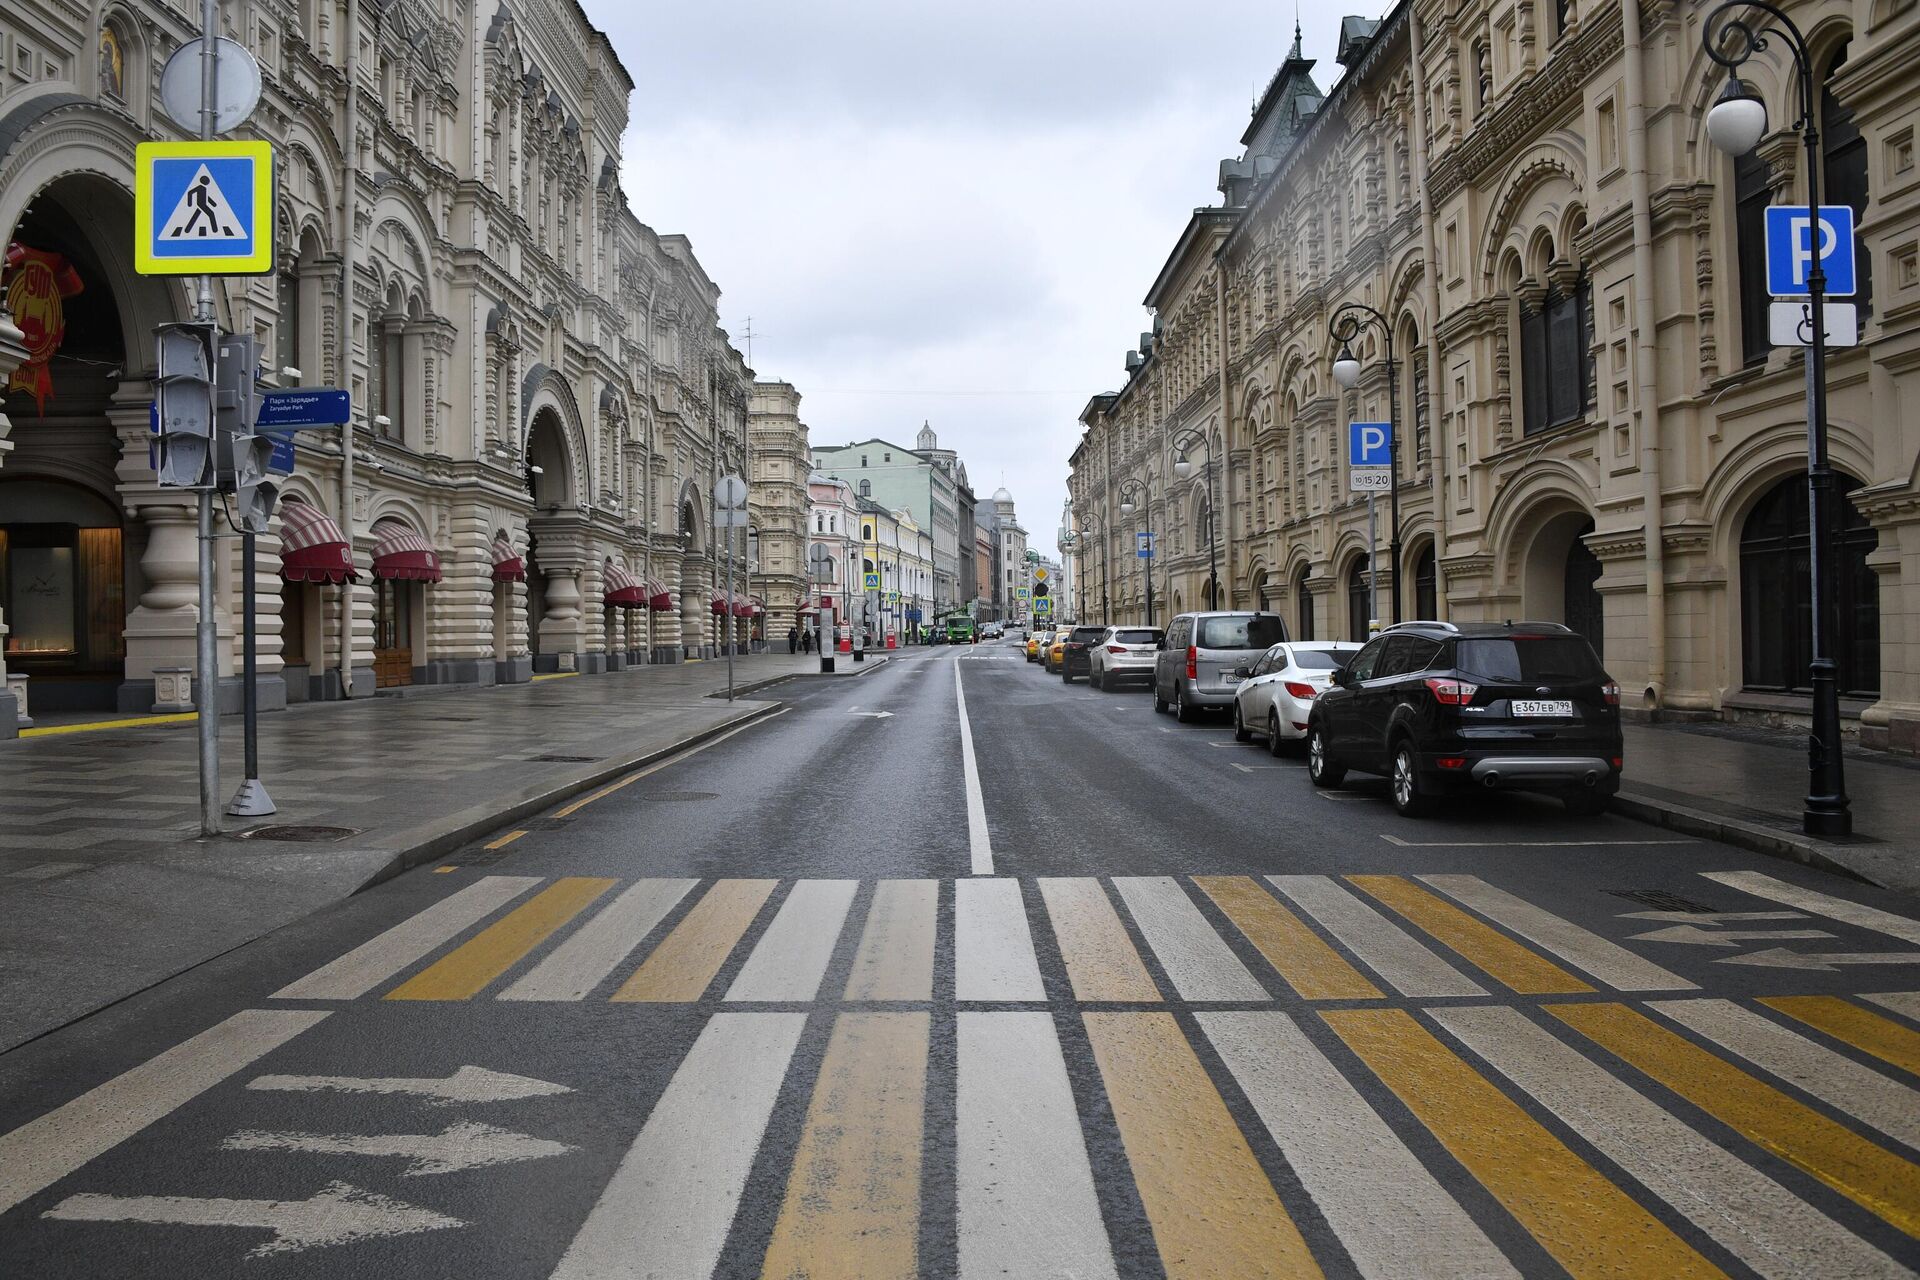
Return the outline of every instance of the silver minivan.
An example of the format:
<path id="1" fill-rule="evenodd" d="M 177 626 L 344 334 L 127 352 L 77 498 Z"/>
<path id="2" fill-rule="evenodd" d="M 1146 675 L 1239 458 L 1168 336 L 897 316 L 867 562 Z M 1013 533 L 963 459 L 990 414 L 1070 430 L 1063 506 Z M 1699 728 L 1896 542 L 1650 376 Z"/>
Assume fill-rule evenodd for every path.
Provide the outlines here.
<path id="1" fill-rule="evenodd" d="M 1158 713 L 1171 705 L 1181 722 L 1192 720 L 1202 708 L 1231 708 L 1240 679 L 1235 668 L 1255 664 L 1271 646 L 1288 641 L 1283 619 L 1274 613 L 1243 611 L 1181 613 L 1171 622 L 1157 652 L 1153 681 L 1154 707 Z"/>

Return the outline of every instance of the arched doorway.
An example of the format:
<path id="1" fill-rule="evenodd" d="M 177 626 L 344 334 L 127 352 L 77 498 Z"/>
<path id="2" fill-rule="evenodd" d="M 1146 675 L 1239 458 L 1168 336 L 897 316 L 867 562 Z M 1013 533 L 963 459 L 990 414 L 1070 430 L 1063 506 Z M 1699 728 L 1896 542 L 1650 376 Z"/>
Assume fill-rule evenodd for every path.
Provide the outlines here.
<path id="1" fill-rule="evenodd" d="M 568 428 L 552 403 L 534 410 L 528 430 L 524 479 L 532 510 L 528 517 L 527 641 L 535 670 L 548 673 L 574 669 L 584 643 L 579 548 L 583 524 L 577 509 L 579 488 L 567 439 Z"/>
<path id="2" fill-rule="evenodd" d="M 688 493 L 682 499 L 678 533 L 681 549 L 679 610 L 682 652 L 688 659 L 710 656 L 707 647 L 708 628 L 712 605 L 712 580 L 705 561 L 706 550 L 699 512 L 692 494 Z"/>
<path id="3" fill-rule="evenodd" d="M 1740 544 L 1743 687 L 1759 691 L 1809 693 L 1812 638 L 1809 513 L 1807 479 L 1798 474 L 1785 478 L 1762 495 L 1745 519 Z M 1839 690 L 1845 697 L 1876 698 L 1880 692 L 1878 581 L 1866 560 L 1877 546 L 1877 534 L 1847 497 L 1861 485 L 1858 480 L 1837 472 L 1833 539 L 1836 564 L 1837 631 L 1831 647 Z"/>
<path id="4" fill-rule="evenodd" d="M 1597 654 L 1604 654 L 1604 610 L 1597 583 L 1603 572 L 1601 564 L 1586 542 L 1584 535 L 1574 537 L 1568 546 L 1563 579 L 1563 618 L 1565 625 L 1586 638 Z M 1591 532 L 1590 522 L 1585 532 Z"/>
<path id="5" fill-rule="evenodd" d="M 1429 541 L 1423 547 L 1416 559 L 1413 577 L 1414 591 L 1414 618 L 1422 620 L 1439 620 L 1437 596 L 1437 566 L 1434 542 Z"/>
<path id="6" fill-rule="evenodd" d="M 1373 615 L 1365 556 L 1356 556 L 1351 562 L 1346 578 L 1346 587 L 1349 639 L 1356 642 L 1365 642 L 1370 636 L 1370 623 Z"/>

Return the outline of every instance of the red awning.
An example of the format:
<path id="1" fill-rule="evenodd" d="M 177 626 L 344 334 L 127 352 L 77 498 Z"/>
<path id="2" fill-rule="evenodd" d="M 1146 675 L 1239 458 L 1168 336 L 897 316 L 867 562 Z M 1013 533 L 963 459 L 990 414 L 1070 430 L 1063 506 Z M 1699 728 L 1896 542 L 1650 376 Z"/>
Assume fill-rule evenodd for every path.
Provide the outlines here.
<path id="1" fill-rule="evenodd" d="M 649 578 L 643 583 L 647 594 L 647 606 L 654 611 L 669 611 L 674 607 L 671 594 L 667 587 L 658 580 Z"/>
<path id="2" fill-rule="evenodd" d="M 717 614 L 724 614 L 728 612 L 728 599 L 724 592 L 714 591 L 710 596 L 710 605 L 711 611 Z"/>
<path id="3" fill-rule="evenodd" d="M 765 612 L 764 602 L 755 597 L 744 597 L 742 604 L 742 610 L 743 616 L 756 616 Z"/>
<path id="4" fill-rule="evenodd" d="M 303 501 L 291 500 L 281 503 L 282 576 L 288 582 L 324 582 L 336 584 L 359 581 L 350 545 L 336 522 L 316 507 Z"/>
<path id="5" fill-rule="evenodd" d="M 526 580 L 527 574 L 524 558 L 514 554 L 510 544 L 503 538 L 497 538 L 492 545 L 492 580 L 496 582 L 521 582 Z"/>
<path id="6" fill-rule="evenodd" d="M 619 564 L 610 560 L 605 562 L 603 574 L 603 596 L 606 605 L 626 608 L 642 608 L 647 606 L 647 591 Z"/>
<path id="7" fill-rule="evenodd" d="M 373 553 L 373 573 L 376 578 L 398 580 L 412 580 L 439 583 L 442 578 L 440 559 L 432 544 L 421 534 L 396 522 L 387 522 L 374 526 L 376 541 Z"/>

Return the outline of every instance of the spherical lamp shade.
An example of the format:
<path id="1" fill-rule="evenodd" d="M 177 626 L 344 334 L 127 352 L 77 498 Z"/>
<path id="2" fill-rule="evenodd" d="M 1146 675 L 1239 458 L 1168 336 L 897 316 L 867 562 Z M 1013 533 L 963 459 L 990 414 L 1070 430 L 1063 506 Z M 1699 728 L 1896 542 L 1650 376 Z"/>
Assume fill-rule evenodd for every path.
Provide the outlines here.
<path id="1" fill-rule="evenodd" d="M 1184 480 L 1191 474 L 1192 464 L 1182 450 L 1177 454 L 1173 469 L 1177 477 Z"/>
<path id="2" fill-rule="evenodd" d="M 1121 501 L 1119 509 L 1124 514 L 1132 514 L 1136 508 L 1135 504 L 1131 499 Z"/>
<path id="3" fill-rule="evenodd" d="M 1710 139 L 1717 148 L 1729 155 L 1739 156 L 1750 152 L 1765 134 L 1767 127 L 1767 117 L 1764 103 L 1737 77 L 1732 77 L 1718 100 L 1708 113 L 1706 127 Z"/>
<path id="4" fill-rule="evenodd" d="M 1361 371 L 1361 364 L 1348 347 L 1343 346 L 1339 354 L 1332 364 L 1332 376 L 1336 384 L 1343 390 L 1351 389 L 1359 379 Z"/>

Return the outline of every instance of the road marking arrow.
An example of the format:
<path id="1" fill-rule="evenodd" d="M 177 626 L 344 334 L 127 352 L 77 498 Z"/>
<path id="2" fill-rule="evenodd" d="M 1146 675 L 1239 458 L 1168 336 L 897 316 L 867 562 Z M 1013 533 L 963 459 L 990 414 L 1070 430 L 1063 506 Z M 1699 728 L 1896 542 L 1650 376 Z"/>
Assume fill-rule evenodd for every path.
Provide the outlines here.
<path id="1" fill-rule="evenodd" d="M 1920 964 L 1920 951 L 1868 953 L 1799 953 L 1786 948 L 1771 948 L 1746 954 L 1721 958 L 1717 962 L 1767 967 L 1792 968 L 1831 971 L 1843 965 L 1892 964 Z"/>
<path id="2" fill-rule="evenodd" d="M 422 1095 L 440 1106 L 515 1100 L 573 1092 L 570 1087 L 466 1064 L 446 1078 L 361 1078 L 337 1076 L 264 1075 L 251 1080 L 247 1087 L 254 1090 L 311 1091 L 388 1094 L 394 1093 Z"/>
<path id="3" fill-rule="evenodd" d="M 437 1174 L 565 1154 L 575 1149 L 569 1145 L 475 1122 L 460 1122 L 450 1125 L 439 1134 L 341 1135 L 291 1132 L 241 1131 L 227 1138 L 222 1145 L 227 1150 L 283 1150 L 347 1155 L 412 1157 L 412 1163 L 403 1171 L 406 1176 Z"/>
<path id="4" fill-rule="evenodd" d="M 1798 919 L 1807 919 L 1806 913 L 1793 911 L 1713 912 L 1656 911 L 1621 913 L 1619 918 L 1656 921 L 1667 923 L 1698 924 L 1709 925 L 1730 922 Z"/>
<path id="5" fill-rule="evenodd" d="M 466 1225 L 463 1221 L 407 1204 L 336 1181 L 305 1201 L 249 1200 L 171 1196 L 72 1195 L 42 1216 L 67 1221 L 120 1222 L 253 1228 L 271 1230 L 275 1238 L 252 1249 L 249 1256 L 256 1257 Z"/>
<path id="6" fill-rule="evenodd" d="M 1835 936 L 1823 930 L 1719 930 L 1702 928 L 1696 925 L 1680 924 L 1631 936 L 1632 940 L 1726 947 L 1734 947 L 1743 939 L 1773 940 L 1829 938 Z"/>
<path id="7" fill-rule="evenodd" d="M 849 714 L 865 718 L 883 719 L 892 717 L 893 713 L 885 711 L 861 712 L 857 706 L 849 708 Z"/>

